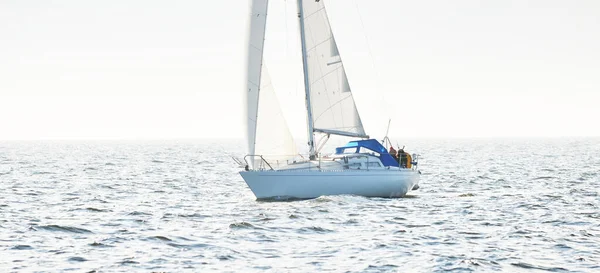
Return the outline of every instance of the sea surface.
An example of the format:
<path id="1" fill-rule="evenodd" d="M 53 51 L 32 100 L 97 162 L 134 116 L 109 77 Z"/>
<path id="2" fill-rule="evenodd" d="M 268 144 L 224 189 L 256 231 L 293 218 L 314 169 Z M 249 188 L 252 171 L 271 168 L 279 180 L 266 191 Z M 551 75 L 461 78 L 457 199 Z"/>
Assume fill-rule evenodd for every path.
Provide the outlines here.
<path id="1" fill-rule="evenodd" d="M 257 201 L 240 176 L 230 155 L 243 156 L 242 140 L 96 141 L 0 141 L 0 272 L 358 272 L 600 272 L 600 138 L 574 138 L 570 139 L 404 139 L 408 151 L 421 154 L 421 188 L 402 199 L 367 198 L 355 196 L 327 196 L 309 200 L 286 202 Z"/>

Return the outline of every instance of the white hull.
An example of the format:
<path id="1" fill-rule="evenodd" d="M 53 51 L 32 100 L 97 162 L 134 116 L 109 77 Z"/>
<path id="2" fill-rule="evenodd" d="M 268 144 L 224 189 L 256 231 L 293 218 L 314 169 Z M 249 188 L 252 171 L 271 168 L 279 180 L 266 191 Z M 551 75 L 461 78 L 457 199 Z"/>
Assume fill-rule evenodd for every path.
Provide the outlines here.
<path id="1" fill-rule="evenodd" d="M 315 171 L 243 171 L 239 173 L 258 199 L 283 198 L 296 198 L 303 199 L 314 198 L 325 195 L 336 195 L 347 194 L 371 197 L 403 197 L 418 184 L 420 174 L 415 170 L 384 170 L 369 170 Z"/>

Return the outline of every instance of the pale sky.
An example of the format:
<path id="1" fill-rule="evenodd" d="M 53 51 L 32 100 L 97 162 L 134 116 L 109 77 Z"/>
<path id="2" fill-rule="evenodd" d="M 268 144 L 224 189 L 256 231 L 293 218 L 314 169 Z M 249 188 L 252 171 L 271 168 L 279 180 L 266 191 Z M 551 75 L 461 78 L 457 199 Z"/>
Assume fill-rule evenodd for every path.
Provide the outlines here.
<path id="1" fill-rule="evenodd" d="M 392 119 L 391 136 L 403 137 L 600 136 L 600 5 L 600 1 L 546 0 L 445 1 L 371 0 L 328 0 L 327 6 L 334 33 L 367 134 L 380 138 L 385 132 L 388 119 Z M 145 138 L 244 138 L 242 96 L 245 86 L 247 19 L 250 5 L 248 0 L 182 1 L 51 1 L 1 0 L 0 5 L 0 139 Z M 299 110 L 289 116 L 292 134 L 304 137 L 303 92 L 295 0 L 271 0 L 268 21 L 266 62 L 281 103 L 294 103 Z"/>

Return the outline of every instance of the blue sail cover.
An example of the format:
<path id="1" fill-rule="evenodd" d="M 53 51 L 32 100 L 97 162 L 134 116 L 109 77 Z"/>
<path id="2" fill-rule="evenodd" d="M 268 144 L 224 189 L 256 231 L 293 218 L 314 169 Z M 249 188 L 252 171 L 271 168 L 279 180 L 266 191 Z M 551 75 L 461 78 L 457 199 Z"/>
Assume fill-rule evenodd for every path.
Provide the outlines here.
<path id="1" fill-rule="evenodd" d="M 399 164 L 389 153 L 385 147 L 381 143 L 375 139 L 367 139 L 369 140 L 351 141 L 344 146 L 336 148 L 336 154 L 343 154 L 345 150 L 351 148 L 355 148 L 354 153 L 358 153 L 361 147 L 371 150 L 379 154 L 379 158 L 384 166 L 398 166 Z"/>

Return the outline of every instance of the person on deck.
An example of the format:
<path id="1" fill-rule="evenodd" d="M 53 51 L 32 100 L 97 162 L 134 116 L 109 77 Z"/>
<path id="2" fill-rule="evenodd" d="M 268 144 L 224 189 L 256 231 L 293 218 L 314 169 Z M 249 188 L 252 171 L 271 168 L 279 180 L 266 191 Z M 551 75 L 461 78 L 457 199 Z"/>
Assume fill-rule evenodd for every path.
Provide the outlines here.
<path id="1" fill-rule="evenodd" d="M 396 150 L 392 147 L 394 146 L 390 146 L 389 153 L 398 163 L 398 158 Z"/>
<path id="2" fill-rule="evenodd" d="M 400 165 L 400 167 L 407 168 L 408 166 L 408 155 L 405 151 L 404 153 L 403 147 L 402 149 L 399 149 L 398 154 L 399 161 Z"/>

